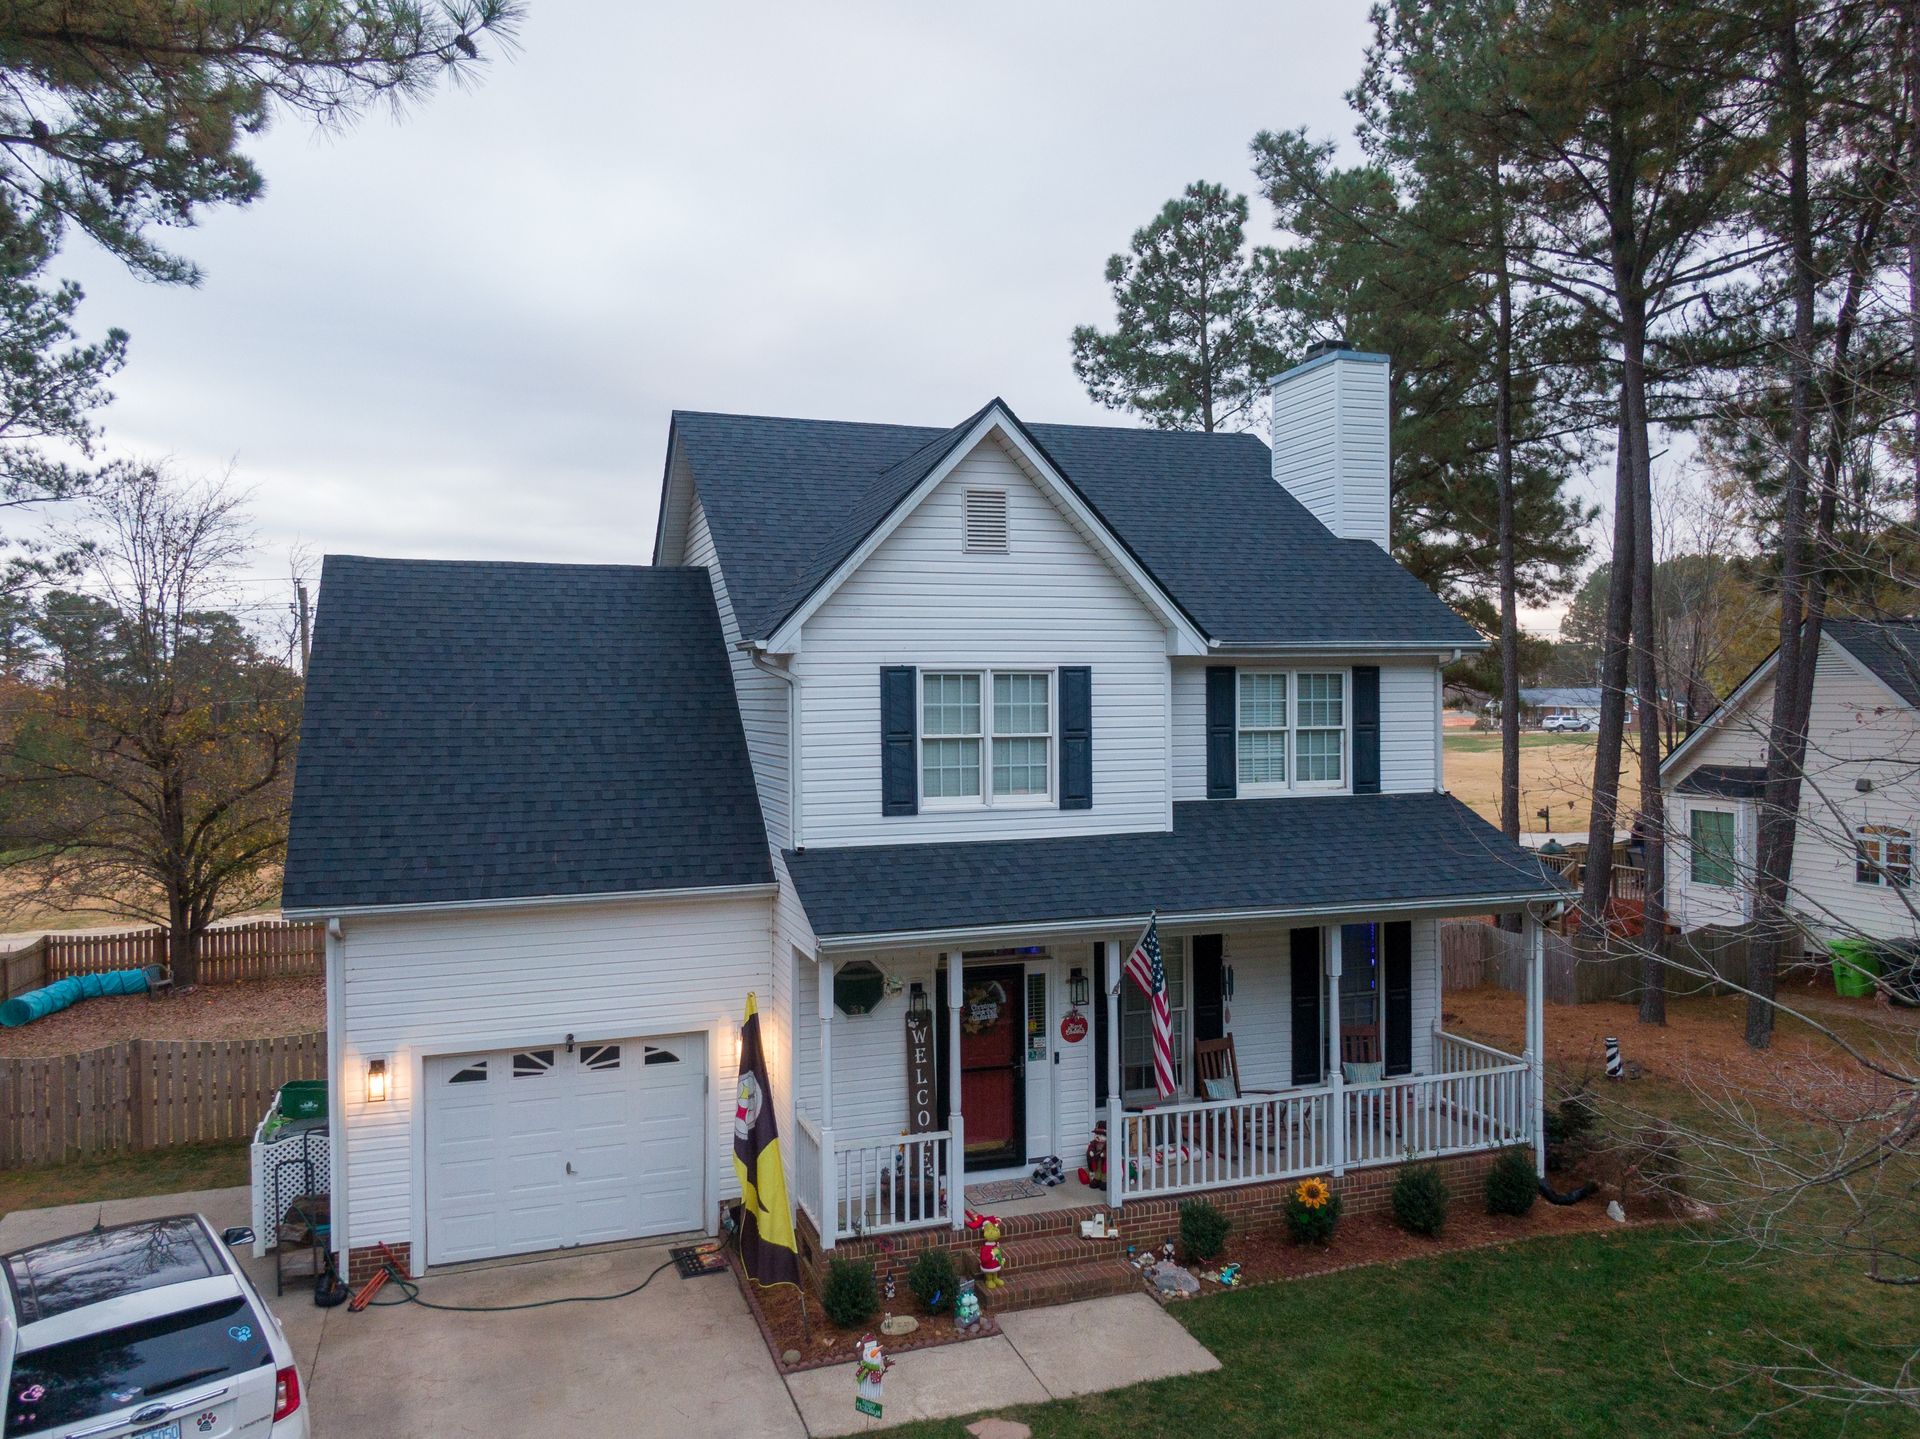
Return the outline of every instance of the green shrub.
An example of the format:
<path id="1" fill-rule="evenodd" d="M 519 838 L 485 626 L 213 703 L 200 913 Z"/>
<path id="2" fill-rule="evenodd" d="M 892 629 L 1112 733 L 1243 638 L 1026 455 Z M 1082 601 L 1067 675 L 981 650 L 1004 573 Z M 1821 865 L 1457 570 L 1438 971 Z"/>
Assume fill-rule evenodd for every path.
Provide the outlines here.
<path id="1" fill-rule="evenodd" d="M 1194 1199 L 1182 1203 L 1179 1212 L 1179 1230 L 1182 1247 L 1190 1262 L 1205 1263 L 1214 1259 L 1223 1251 L 1232 1221 L 1219 1208 L 1204 1200 Z"/>
<path id="2" fill-rule="evenodd" d="M 1425 1236 L 1437 1235 L 1444 1226 L 1450 1199 L 1440 1172 L 1432 1165 L 1418 1164 L 1403 1167 L 1395 1179 L 1391 1192 L 1391 1206 L 1397 1221 L 1410 1232 Z"/>
<path id="3" fill-rule="evenodd" d="M 951 1309 L 957 1292 L 958 1282 L 952 1256 L 945 1248 L 926 1249 L 915 1260 L 908 1273 L 908 1286 L 929 1314 Z"/>
<path id="4" fill-rule="evenodd" d="M 1599 1115 L 1594 1094 L 1583 1084 L 1568 1092 L 1557 1104 L 1547 1107 L 1544 1116 L 1544 1130 L 1547 1143 L 1547 1164 L 1550 1171 L 1559 1172 L 1576 1164 L 1592 1151 L 1598 1137 Z"/>
<path id="5" fill-rule="evenodd" d="M 1538 1195 L 1538 1184 L 1532 1151 L 1524 1148 L 1510 1148 L 1501 1152 L 1486 1177 L 1486 1194 L 1488 1214 L 1521 1216 L 1529 1213 Z"/>
<path id="6" fill-rule="evenodd" d="M 872 1264 L 848 1258 L 835 1258 L 829 1264 L 821 1297 L 822 1307 L 831 1321 L 840 1328 L 855 1328 L 865 1323 L 876 1309 L 875 1278 Z"/>
<path id="7" fill-rule="evenodd" d="M 1323 1179 L 1312 1177 L 1298 1182 L 1289 1193 L 1285 1208 L 1286 1225 L 1293 1242 L 1325 1245 L 1330 1242 L 1340 1217 L 1342 1205 L 1341 1196 Z"/>

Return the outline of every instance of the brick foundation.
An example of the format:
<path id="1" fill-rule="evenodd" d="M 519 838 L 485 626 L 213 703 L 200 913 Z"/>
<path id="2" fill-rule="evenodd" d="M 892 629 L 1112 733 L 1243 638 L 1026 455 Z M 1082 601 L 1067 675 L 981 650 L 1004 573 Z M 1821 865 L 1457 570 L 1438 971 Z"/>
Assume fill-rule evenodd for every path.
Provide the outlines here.
<path id="1" fill-rule="evenodd" d="M 350 1287 L 357 1289 L 372 1277 L 389 1261 L 378 1246 L 352 1249 L 348 1255 L 346 1279 Z M 407 1273 L 412 1274 L 411 1248 L 409 1243 L 401 1242 L 386 1246 L 402 1261 Z"/>
<path id="2" fill-rule="evenodd" d="M 1124 1256 L 1127 1245 L 1156 1249 L 1169 1239 L 1178 1242 L 1179 1208 L 1187 1199 L 1206 1199 L 1229 1217 L 1238 1233 L 1258 1233 L 1282 1227 L 1286 1200 L 1298 1182 L 1297 1178 L 1164 1198 L 1127 1200 L 1114 1219 L 1122 1237 L 1117 1241 L 1089 1241 L 1079 1237 L 1079 1223 L 1106 1207 L 1097 1205 L 1002 1217 L 1002 1244 L 1008 1248 L 1007 1280 L 1018 1279 L 1023 1266 L 1045 1266 L 1047 1278 L 1029 1287 L 1027 1296 L 1037 1303 L 1059 1303 L 1086 1296 L 1073 1288 L 1074 1266 Z M 880 1284 L 891 1274 L 904 1296 L 908 1271 L 921 1252 L 940 1247 L 952 1253 L 957 1274 L 977 1275 L 980 1238 L 970 1230 L 930 1229 L 841 1241 L 831 1252 L 822 1250 L 813 1220 L 802 1210 L 798 1216 L 799 1256 L 804 1279 L 817 1295 L 825 1260 L 847 1256 L 871 1263 Z M 1342 1199 L 1343 1217 L 1389 1212 L 1392 1184 L 1403 1166 L 1390 1165 L 1351 1170 L 1331 1184 Z M 1485 1178 L 1499 1152 L 1489 1151 L 1433 1161 L 1455 1201 L 1478 1204 L 1483 1199 Z"/>

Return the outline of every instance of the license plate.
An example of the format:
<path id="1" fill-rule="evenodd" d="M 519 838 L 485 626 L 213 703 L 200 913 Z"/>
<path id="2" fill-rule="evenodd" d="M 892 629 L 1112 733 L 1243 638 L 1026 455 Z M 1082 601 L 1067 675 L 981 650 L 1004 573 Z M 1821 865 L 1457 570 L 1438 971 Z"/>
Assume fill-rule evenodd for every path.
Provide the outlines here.
<path id="1" fill-rule="evenodd" d="M 179 1422 L 175 1421 L 135 1432 L 128 1436 L 128 1439 L 180 1439 L 181 1427 Z"/>

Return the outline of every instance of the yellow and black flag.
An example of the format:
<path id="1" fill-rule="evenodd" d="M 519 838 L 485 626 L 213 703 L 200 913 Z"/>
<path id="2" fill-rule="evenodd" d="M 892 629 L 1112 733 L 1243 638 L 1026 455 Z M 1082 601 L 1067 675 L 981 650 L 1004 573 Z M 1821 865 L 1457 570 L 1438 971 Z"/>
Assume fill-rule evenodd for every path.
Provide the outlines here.
<path id="1" fill-rule="evenodd" d="M 763 1286 L 799 1282 L 795 1230 L 785 1181 L 771 1087 L 763 1052 L 755 995 L 748 994 L 743 1024 L 734 1133 L 734 1163 L 742 1194 L 740 1237 L 741 1258 L 748 1275 Z"/>

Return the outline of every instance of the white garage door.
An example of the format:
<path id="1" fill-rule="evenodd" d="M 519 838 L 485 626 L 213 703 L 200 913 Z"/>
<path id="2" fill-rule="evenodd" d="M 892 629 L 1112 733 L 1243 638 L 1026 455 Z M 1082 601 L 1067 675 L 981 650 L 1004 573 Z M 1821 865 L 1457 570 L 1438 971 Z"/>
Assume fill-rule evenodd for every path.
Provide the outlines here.
<path id="1" fill-rule="evenodd" d="M 705 1135 L 712 1126 L 707 1114 L 704 1039 L 697 1035 L 493 1052 L 431 1059 L 426 1063 L 427 1263 L 442 1264 L 701 1228 Z"/>

